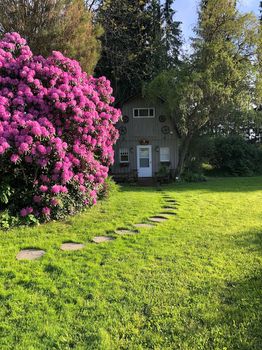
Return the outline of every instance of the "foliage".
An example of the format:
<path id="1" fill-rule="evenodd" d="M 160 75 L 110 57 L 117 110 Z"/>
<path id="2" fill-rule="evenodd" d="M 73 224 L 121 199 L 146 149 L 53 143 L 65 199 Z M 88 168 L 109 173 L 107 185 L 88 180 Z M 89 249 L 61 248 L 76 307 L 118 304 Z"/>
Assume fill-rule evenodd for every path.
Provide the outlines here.
<path id="1" fill-rule="evenodd" d="M 3 34 L 9 32 L 19 32 L 22 36 L 26 38 L 33 53 L 47 56 L 51 54 L 53 50 L 59 50 L 64 54 L 79 61 L 86 72 L 92 74 L 99 57 L 101 46 L 99 38 L 102 33 L 101 26 L 93 24 L 93 13 L 91 10 L 92 6 L 82 0 L 59 0 L 55 1 L 51 0 L 41 0 L 33 1 L 27 0 L 23 1 L 13 0 L 0 0 L 0 33 Z"/>
<path id="2" fill-rule="evenodd" d="M 54 48 L 53 43 L 56 37 L 57 24 L 59 20 L 60 14 L 63 9 L 65 2 L 61 0 L 56 1 L 50 0 L 41 0 L 33 1 L 27 0 L 23 1 L 13 0 L 0 0 L 0 32 L 2 35 L 8 32 L 18 32 L 27 39 L 34 54 L 49 55 Z"/>
<path id="3" fill-rule="evenodd" d="M 262 173 L 262 150 L 261 146 L 254 144 L 247 143 L 243 138 L 236 136 L 229 137 L 219 137 L 214 139 L 214 150 L 208 162 L 214 167 L 215 172 L 225 175 L 242 176 L 250 176 L 256 174 Z"/>
<path id="4" fill-rule="evenodd" d="M 158 72 L 178 62 L 178 57 L 179 49 L 181 45 L 179 23 L 174 20 L 174 12 L 171 7 L 173 1 L 166 1 L 161 5 L 159 0 L 132 1 L 122 0 L 108 0 L 102 2 L 98 10 L 98 14 L 96 20 L 104 27 L 104 35 L 102 38 L 102 49 L 101 58 L 96 69 L 97 74 L 106 76 L 111 80 L 116 97 L 117 102 L 121 103 L 128 97 L 141 92 L 142 82 L 151 80 Z"/>
<path id="5" fill-rule="evenodd" d="M 228 0 L 223 0 L 219 2 L 215 0 L 210 0 L 201 8 L 198 25 L 196 29 L 196 36 L 193 42 L 193 50 L 192 54 L 179 69 L 166 71 L 158 76 L 147 88 L 148 95 L 155 98 L 159 96 L 165 100 L 167 108 L 173 117 L 181 136 L 180 155 L 177 170 L 178 177 L 182 173 L 190 145 L 194 137 L 202 132 L 204 128 L 214 129 L 221 125 L 225 126 L 228 122 L 228 127 L 232 127 L 232 122 L 247 115 L 253 108 L 255 79 L 257 67 L 257 48 L 259 44 L 259 37 L 258 22 L 252 14 L 240 14 L 234 5 L 228 7 Z M 239 121 L 235 124 L 240 125 Z"/>
<path id="6" fill-rule="evenodd" d="M 57 33 L 57 38 L 53 45 L 60 51 L 71 58 L 78 60 L 83 70 L 90 74 L 94 72 L 95 67 L 100 57 L 101 45 L 101 41 L 98 39 L 102 36 L 103 31 L 100 25 L 94 25 L 93 17 L 93 13 L 87 10 L 83 0 L 73 0 L 67 5 L 66 10 L 61 19 Z"/>
<path id="7" fill-rule="evenodd" d="M 262 281 L 261 270 L 262 263 L 261 254 L 262 241 L 261 228 L 262 195 L 261 186 L 262 177 L 254 178 L 216 178 L 204 183 L 182 183 L 163 186 L 163 192 L 151 188 L 124 186 L 104 201 L 87 211 L 62 222 L 52 222 L 34 227 L 18 227 L 7 232 L 0 231 L 0 250 L 1 262 L 0 285 L 0 346 L 1 350 L 45 350 L 49 349 L 106 350 L 128 349 L 139 350 L 147 349 L 212 350 L 218 349 L 261 350 L 262 335 L 261 330 L 262 305 L 261 300 Z M 128 236 L 117 236 L 112 233 L 119 227 L 129 227 L 161 212 L 164 202 L 162 196 L 164 192 L 178 201 L 176 216 L 150 229 L 141 229 L 139 234 Z M 39 261 L 19 262 L 14 259 L 20 248 L 36 247 L 47 252 Z M 86 247 L 79 252 L 64 252 L 59 249 L 61 243 L 70 241 L 86 243 Z M 92 244 L 90 240 L 95 236 L 111 234 L 118 239 L 101 245 Z"/>
<path id="8" fill-rule="evenodd" d="M 55 52 L 46 59 L 40 56 L 33 56 L 25 41 L 17 33 L 5 34 L 0 45 L 0 179 L 7 190 L 1 194 L 9 200 L 6 205 L 15 216 L 20 210 L 20 216 L 25 218 L 32 214 L 42 220 L 47 220 L 51 218 L 59 218 L 67 214 L 71 214 L 86 206 L 90 206 L 96 202 L 96 198 L 106 177 L 114 156 L 113 147 L 118 135 L 114 125 L 118 120 L 120 115 L 119 111 L 109 105 L 115 100 L 111 96 L 112 90 L 109 82 L 104 77 L 96 79 L 83 73 L 78 63 L 65 57 L 60 52 Z"/>
<path id="9" fill-rule="evenodd" d="M 188 168 L 186 168 L 182 174 L 181 179 L 187 182 L 203 182 L 207 181 L 206 177 L 200 172 L 196 173 L 197 172 L 193 172 Z"/>

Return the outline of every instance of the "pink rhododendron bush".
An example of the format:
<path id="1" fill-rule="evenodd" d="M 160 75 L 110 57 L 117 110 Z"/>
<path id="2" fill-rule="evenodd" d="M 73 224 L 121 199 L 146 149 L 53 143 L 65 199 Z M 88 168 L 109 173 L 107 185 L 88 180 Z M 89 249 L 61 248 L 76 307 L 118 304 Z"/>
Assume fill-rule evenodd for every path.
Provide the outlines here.
<path id="1" fill-rule="evenodd" d="M 114 125 L 120 117 L 120 111 L 109 105 L 114 101 L 110 84 L 104 77 L 100 78 L 89 77 L 83 72 L 76 61 L 66 58 L 59 52 L 53 52 L 52 56 L 45 58 L 33 55 L 25 40 L 16 33 L 9 33 L 4 36 L 0 43 L 0 209 L 20 217 L 25 223 L 28 218 L 42 221 L 59 218 L 65 215 L 75 213 L 83 208 L 94 204 L 108 174 L 108 169 L 113 160 L 113 146 L 117 139 L 118 133 Z"/>

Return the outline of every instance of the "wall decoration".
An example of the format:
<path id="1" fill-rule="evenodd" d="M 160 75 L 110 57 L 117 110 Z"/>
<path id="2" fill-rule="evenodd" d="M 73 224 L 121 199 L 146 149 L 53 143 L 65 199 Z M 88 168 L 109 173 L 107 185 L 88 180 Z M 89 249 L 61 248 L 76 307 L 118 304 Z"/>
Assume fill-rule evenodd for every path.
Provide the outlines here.
<path id="1" fill-rule="evenodd" d="M 148 145 L 149 144 L 149 140 L 148 140 L 143 139 L 139 140 L 140 145 Z"/>
<path id="2" fill-rule="evenodd" d="M 164 126 L 161 128 L 161 132 L 165 135 L 170 134 L 170 130 L 169 126 Z"/>
<path id="3" fill-rule="evenodd" d="M 119 130 L 119 134 L 121 135 L 125 135 L 127 132 L 127 128 L 125 126 L 121 126 L 117 129 Z"/>
<path id="4" fill-rule="evenodd" d="M 128 123 L 129 121 L 129 117 L 126 115 L 122 117 L 122 119 L 124 123 Z"/>
<path id="5" fill-rule="evenodd" d="M 161 122 L 165 122 L 166 120 L 166 116 L 164 115 L 160 115 L 159 118 L 160 123 Z"/>

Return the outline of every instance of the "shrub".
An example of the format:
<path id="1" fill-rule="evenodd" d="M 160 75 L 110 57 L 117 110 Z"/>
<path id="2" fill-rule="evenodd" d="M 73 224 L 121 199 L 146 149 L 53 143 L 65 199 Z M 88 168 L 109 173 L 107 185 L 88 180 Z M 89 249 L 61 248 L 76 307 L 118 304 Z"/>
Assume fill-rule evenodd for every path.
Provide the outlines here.
<path id="1" fill-rule="evenodd" d="M 97 79 L 84 73 L 77 62 L 65 57 L 59 52 L 54 52 L 50 57 L 34 56 L 24 40 L 16 33 L 7 33 L 0 42 L 0 185 L 5 191 L 0 197 L 0 210 L 8 210 L 13 215 L 18 214 L 26 220 L 35 217 L 41 221 L 59 218 L 68 214 L 72 214 L 85 207 L 94 204 L 108 174 L 108 169 L 114 158 L 113 146 L 117 139 L 118 133 L 114 125 L 120 117 L 120 112 L 110 105 L 114 100 L 111 95 L 112 91 L 109 81 L 102 77 Z"/>
<path id="2" fill-rule="evenodd" d="M 230 136 L 228 137 L 219 137 L 214 139 L 214 149 L 213 154 L 210 158 L 209 162 L 216 172 L 224 175 L 243 176 L 251 176 L 262 172 L 262 150 L 259 146 L 255 144 L 251 144 L 245 141 L 242 137 L 238 136 Z"/>

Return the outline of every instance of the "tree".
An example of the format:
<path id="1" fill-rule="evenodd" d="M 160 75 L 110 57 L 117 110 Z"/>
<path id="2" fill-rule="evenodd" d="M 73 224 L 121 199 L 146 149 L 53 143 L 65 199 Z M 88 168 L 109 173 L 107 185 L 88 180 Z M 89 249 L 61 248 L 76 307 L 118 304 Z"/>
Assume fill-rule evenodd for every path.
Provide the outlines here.
<path id="1" fill-rule="evenodd" d="M 254 63 L 258 42 L 258 28 L 256 18 L 250 14 L 240 14 L 236 9 L 234 2 L 227 0 L 209 0 L 200 9 L 198 26 L 195 31 L 196 36 L 193 42 L 193 52 L 190 58 L 180 69 L 166 72 L 157 77 L 149 86 L 147 91 L 150 96 L 162 96 L 177 125 L 181 135 L 180 157 L 178 166 L 176 170 L 178 177 L 182 173 L 190 144 L 192 139 L 202 131 L 204 127 L 222 124 L 226 124 L 232 116 L 236 117 L 243 114 L 237 112 L 250 111 L 254 97 L 254 81 L 257 67 Z"/>
<path id="2" fill-rule="evenodd" d="M 99 38 L 102 33 L 101 27 L 93 24 L 92 12 L 86 6 L 84 0 L 27 0 L 23 1 L 17 0 L 0 0 L 0 33 L 3 34 L 7 32 L 19 32 L 22 36 L 26 38 L 32 50 L 36 54 L 47 56 L 54 50 L 59 50 L 72 58 L 79 60 L 83 67 L 88 73 L 92 73 L 95 66 L 99 58 L 101 44 Z M 89 2 L 88 6 L 93 5 Z"/>
<path id="3" fill-rule="evenodd" d="M 173 17 L 174 13 L 171 7 L 174 1 L 166 1 L 162 6 L 160 0 L 134 0 L 130 1 L 124 0 L 104 0 L 98 10 L 98 14 L 97 19 L 104 29 L 104 35 L 102 39 L 102 54 L 96 72 L 100 75 L 106 75 L 112 82 L 117 101 L 120 104 L 126 98 L 141 92 L 141 88 L 144 81 L 149 81 L 156 76 L 159 72 L 178 61 L 178 53 L 181 43 L 180 38 L 179 23 L 175 22 Z"/>
<path id="4" fill-rule="evenodd" d="M 37 0 L 33 1 L 29 0 L 22 1 L 16 0 L 0 0 L 0 33 L 3 34 L 9 32 L 18 32 L 27 39 L 31 47 L 35 54 L 40 54 L 47 55 L 53 50 L 53 42 L 56 36 L 56 28 L 57 20 L 64 5 L 64 2 L 51 0 Z"/>
<path id="5" fill-rule="evenodd" d="M 150 34 L 150 19 L 146 12 L 147 1 L 142 1 L 134 0 L 130 1 L 124 0 L 104 0 L 100 8 L 98 15 L 98 19 L 104 29 L 104 35 L 102 39 L 102 54 L 96 70 L 97 74 L 106 76 L 111 82 L 118 102 L 123 101 L 126 97 L 136 93 L 141 85 L 141 81 L 150 79 L 152 68 L 150 64 L 151 60 L 150 45 L 151 41 Z"/>
<path id="6" fill-rule="evenodd" d="M 174 6 L 174 0 L 165 0 L 163 7 L 163 14 L 164 24 L 163 37 L 165 45 L 164 48 L 164 54 L 166 54 L 166 68 L 173 68 L 177 64 L 178 64 L 181 45 L 182 45 L 181 38 L 180 22 L 175 21 L 174 18 L 175 13 Z"/>
<path id="7" fill-rule="evenodd" d="M 92 74 L 100 56 L 101 47 L 101 43 L 99 39 L 103 32 L 101 26 L 93 24 L 93 13 L 87 9 L 83 0 L 72 0 L 66 8 L 65 12 L 60 21 L 55 42 L 52 44 L 56 46 L 56 49 L 62 52 L 68 56 L 77 60 L 81 65 L 81 66 L 87 73 Z"/>

